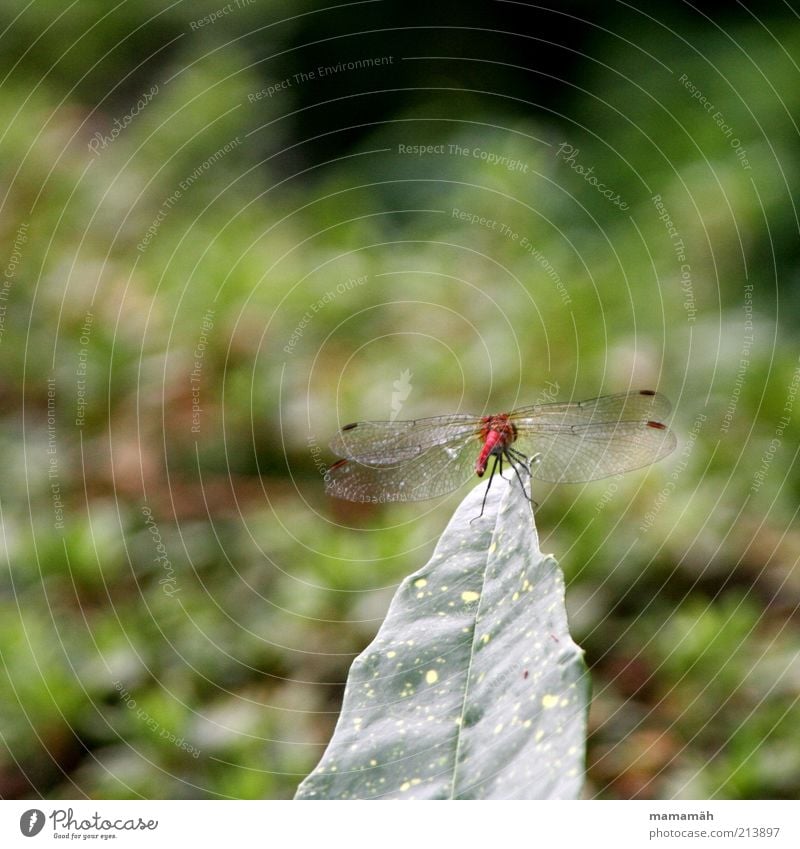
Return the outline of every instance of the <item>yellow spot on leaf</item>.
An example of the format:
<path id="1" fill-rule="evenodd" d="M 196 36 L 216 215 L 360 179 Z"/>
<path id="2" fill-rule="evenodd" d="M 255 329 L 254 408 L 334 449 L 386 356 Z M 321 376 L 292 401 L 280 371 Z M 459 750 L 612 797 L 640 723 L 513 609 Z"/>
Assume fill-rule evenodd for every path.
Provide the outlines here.
<path id="1" fill-rule="evenodd" d="M 377 760 L 375 759 L 371 759 L 369 763 L 370 763 L 370 766 L 376 766 L 377 764 Z"/>
<path id="2" fill-rule="evenodd" d="M 438 674 L 436 670 L 428 670 L 425 676 L 426 683 L 431 684 L 435 684 L 438 680 Z"/>
<path id="3" fill-rule="evenodd" d="M 503 724 L 501 723 L 494 728 L 494 734 L 497 734 L 501 732 L 503 728 Z"/>
<path id="4" fill-rule="evenodd" d="M 466 603 L 470 603 L 476 601 L 480 598 L 480 593 L 473 591 L 466 591 L 461 593 L 461 599 Z"/>
<path id="5" fill-rule="evenodd" d="M 512 597 L 512 599 L 513 601 L 517 601 L 519 598 L 519 592 L 515 592 Z"/>
<path id="6" fill-rule="evenodd" d="M 389 658 L 393 658 L 396 656 L 396 652 L 394 651 L 388 651 L 387 653 L 387 657 Z"/>
<path id="7" fill-rule="evenodd" d="M 410 782 L 404 782 L 400 787 L 401 792 L 405 792 L 410 789 L 411 785 Z"/>
<path id="8" fill-rule="evenodd" d="M 490 633 L 486 633 L 481 636 L 480 641 L 484 644 L 488 644 L 488 643 L 490 639 Z"/>
<path id="9" fill-rule="evenodd" d="M 544 736 L 544 731 L 543 729 L 539 729 L 536 733 L 534 738 L 536 742 L 540 741 Z"/>
<path id="10" fill-rule="evenodd" d="M 421 588 L 426 586 L 428 581 L 424 578 L 419 578 L 414 582 L 414 586 L 418 588 Z"/>
<path id="11" fill-rule="evenodd" d="M 558 696 L 547 694 L 542 697 L 542 705 L 544 709 L 549 709 L 554 707 L 558 704 L 559 700 Z"/>

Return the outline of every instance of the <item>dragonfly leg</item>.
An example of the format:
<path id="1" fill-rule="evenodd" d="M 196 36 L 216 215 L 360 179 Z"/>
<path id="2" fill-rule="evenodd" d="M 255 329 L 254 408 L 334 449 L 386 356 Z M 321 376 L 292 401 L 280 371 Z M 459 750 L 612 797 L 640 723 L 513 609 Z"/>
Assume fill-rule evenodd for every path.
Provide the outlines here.
<path id="1" fill-rule="evenodd" d="M 532 502 L 532 489 L 530 497 L 526 491 L 524 483 L 519 472 L 518 464 L 520 464 L 527 470 L 530 479 L 531 474 L 530 467 L 530 461 L 520 452 L 510 447 L 505 449 L 507 455 L 522 489 L 523 493 L 528 500 Z"/>

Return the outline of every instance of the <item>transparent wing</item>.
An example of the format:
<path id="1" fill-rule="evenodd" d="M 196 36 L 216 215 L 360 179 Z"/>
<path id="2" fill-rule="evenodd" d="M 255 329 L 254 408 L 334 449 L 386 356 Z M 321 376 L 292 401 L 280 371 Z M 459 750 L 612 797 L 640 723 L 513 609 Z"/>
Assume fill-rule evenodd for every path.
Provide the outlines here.
<path id="1" fill-rule="evenodd" d="M 392 465 L 400 461 L 413 459 L 439 444 L 444 447 L 452 444 L 457 447 L 480 431 L 480 420 L 473 415 L 456 414 L 406 421 L 365 421 L 346 425 L 331 441 L 330 448 L 338 456 L 374 466 Z"/>
<path id="2" fill-rule="evenodd" d="M 676 439 L 663 422 L 671 407 L 665 396 L 646 389 L 577 402 L 534 405 L 513 411 L 509 416 L 516 428 L 516 439 L 511 447 L 528 457 L 540 455 L 532 470 L 534 478 L 552 482 L 583 482 L 650 465 L 668 455 L 676 447 Z M 331 449 L 343 459 L 332 466 L 325 480 L 329 494 L 349 500 L 374 502 L 423 500 L 446 494 L 464 483 L 472 474 L 480 443 L 481 419 L 466 413 L 408 421 L 358 422 L 344 427 L 331 442 Z"/>
<path id="3" fill-rule="evenodd" d="M 434 445 L 426 450 L 419 451 L 408 459 L 402 456 L 400 451 L 395 452 L 395 463 L 383 462 L 383 457 L 378 458 L 379 462 L 372 464 L 353 459 L 343 459 L 333 465 L 326 474 L 326 490 L 330 495 L 351 501 L 381 503 L 385 502 L 425 500 L 447 494 L 465 483 L 474 472 L 474 465 L 480 446 L 471 430 L 460 442 L 453 440 L 443 445 Z M 473 445 L 474 451 L 468 450 Z"/>
<path id="4" fill-rule="evenodd" d="M 518 437 L 512 447 L 527 456 L 541 455 L 530 471 L 535 479 L 556 483 L 574 483 L 594 480 L 643 467 L 662 459 L 673 451 L 677 443 L 675 435 L 664 424 L 655 420 L 638 421 L 599 422 L 583 425 L 539 421 L 518 431 Z"/>
<path id="5" fill-rule="evenodd" d="M 542 421 L 554 421 L 564 424 L 588 424 L 594 422 L 627 421 L 653 421 L 662 422 L 671 410 L 671 404 L 665 395 L 648 390 L 635 390 L 630 392 L 608 395 L 577 402 L 560 402 L 534 405 L 517 409 L 510 414 L 512 420 L 519 426 L 517 419 L 521 418 L 530 419 L 538 418 Z"/>

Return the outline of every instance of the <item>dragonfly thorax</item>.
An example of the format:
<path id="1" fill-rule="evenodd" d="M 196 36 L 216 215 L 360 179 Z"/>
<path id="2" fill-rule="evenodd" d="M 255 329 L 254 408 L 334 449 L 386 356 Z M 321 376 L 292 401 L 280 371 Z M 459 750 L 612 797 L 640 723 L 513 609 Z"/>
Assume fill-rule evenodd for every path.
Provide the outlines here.
<path id="1" fill-rule="evenodd" d="M 480 478 L 485 472 L 489 457 L 493 455 L 502 457 L 508 447 L 517 437 L 517 429 L 507 414 L 490 415 L 481 419 L 481 429 L 479 433 L 479 438 L 483 442 L 483 446 L 475 466 L 475 471 Z"/>

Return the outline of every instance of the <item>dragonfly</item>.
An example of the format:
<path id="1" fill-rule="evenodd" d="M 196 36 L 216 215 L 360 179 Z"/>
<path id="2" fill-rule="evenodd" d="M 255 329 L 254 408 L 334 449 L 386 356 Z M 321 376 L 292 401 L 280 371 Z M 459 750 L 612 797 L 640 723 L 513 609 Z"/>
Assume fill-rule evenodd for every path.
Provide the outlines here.
<path id="1" fill-rule="evenodd" d="M 474 474 L 481 479 L 493 460 L 486 495 L 498 467 L 502 476 L 504 459 L 512 466 L 524 490 L 520 470 L 541 481 L 556 483 L 578 483 L 591 481 L 644 467 L 667 457 L 676 447 L 677 439 L 664 420 L 672 407 L 667 397 L 652 390 L 637 390 L 575 402 L 538 403 L 506 413 L 482 416 L 461 413 L 404 421 L 362 421 L 344 425 L 330 443 L 330 448 L 340 459 L 325 472 L 326 491 L 332 496 L 350 501 L 374 503 L 426 500 L 442 496 L 462 486 Z"/>

